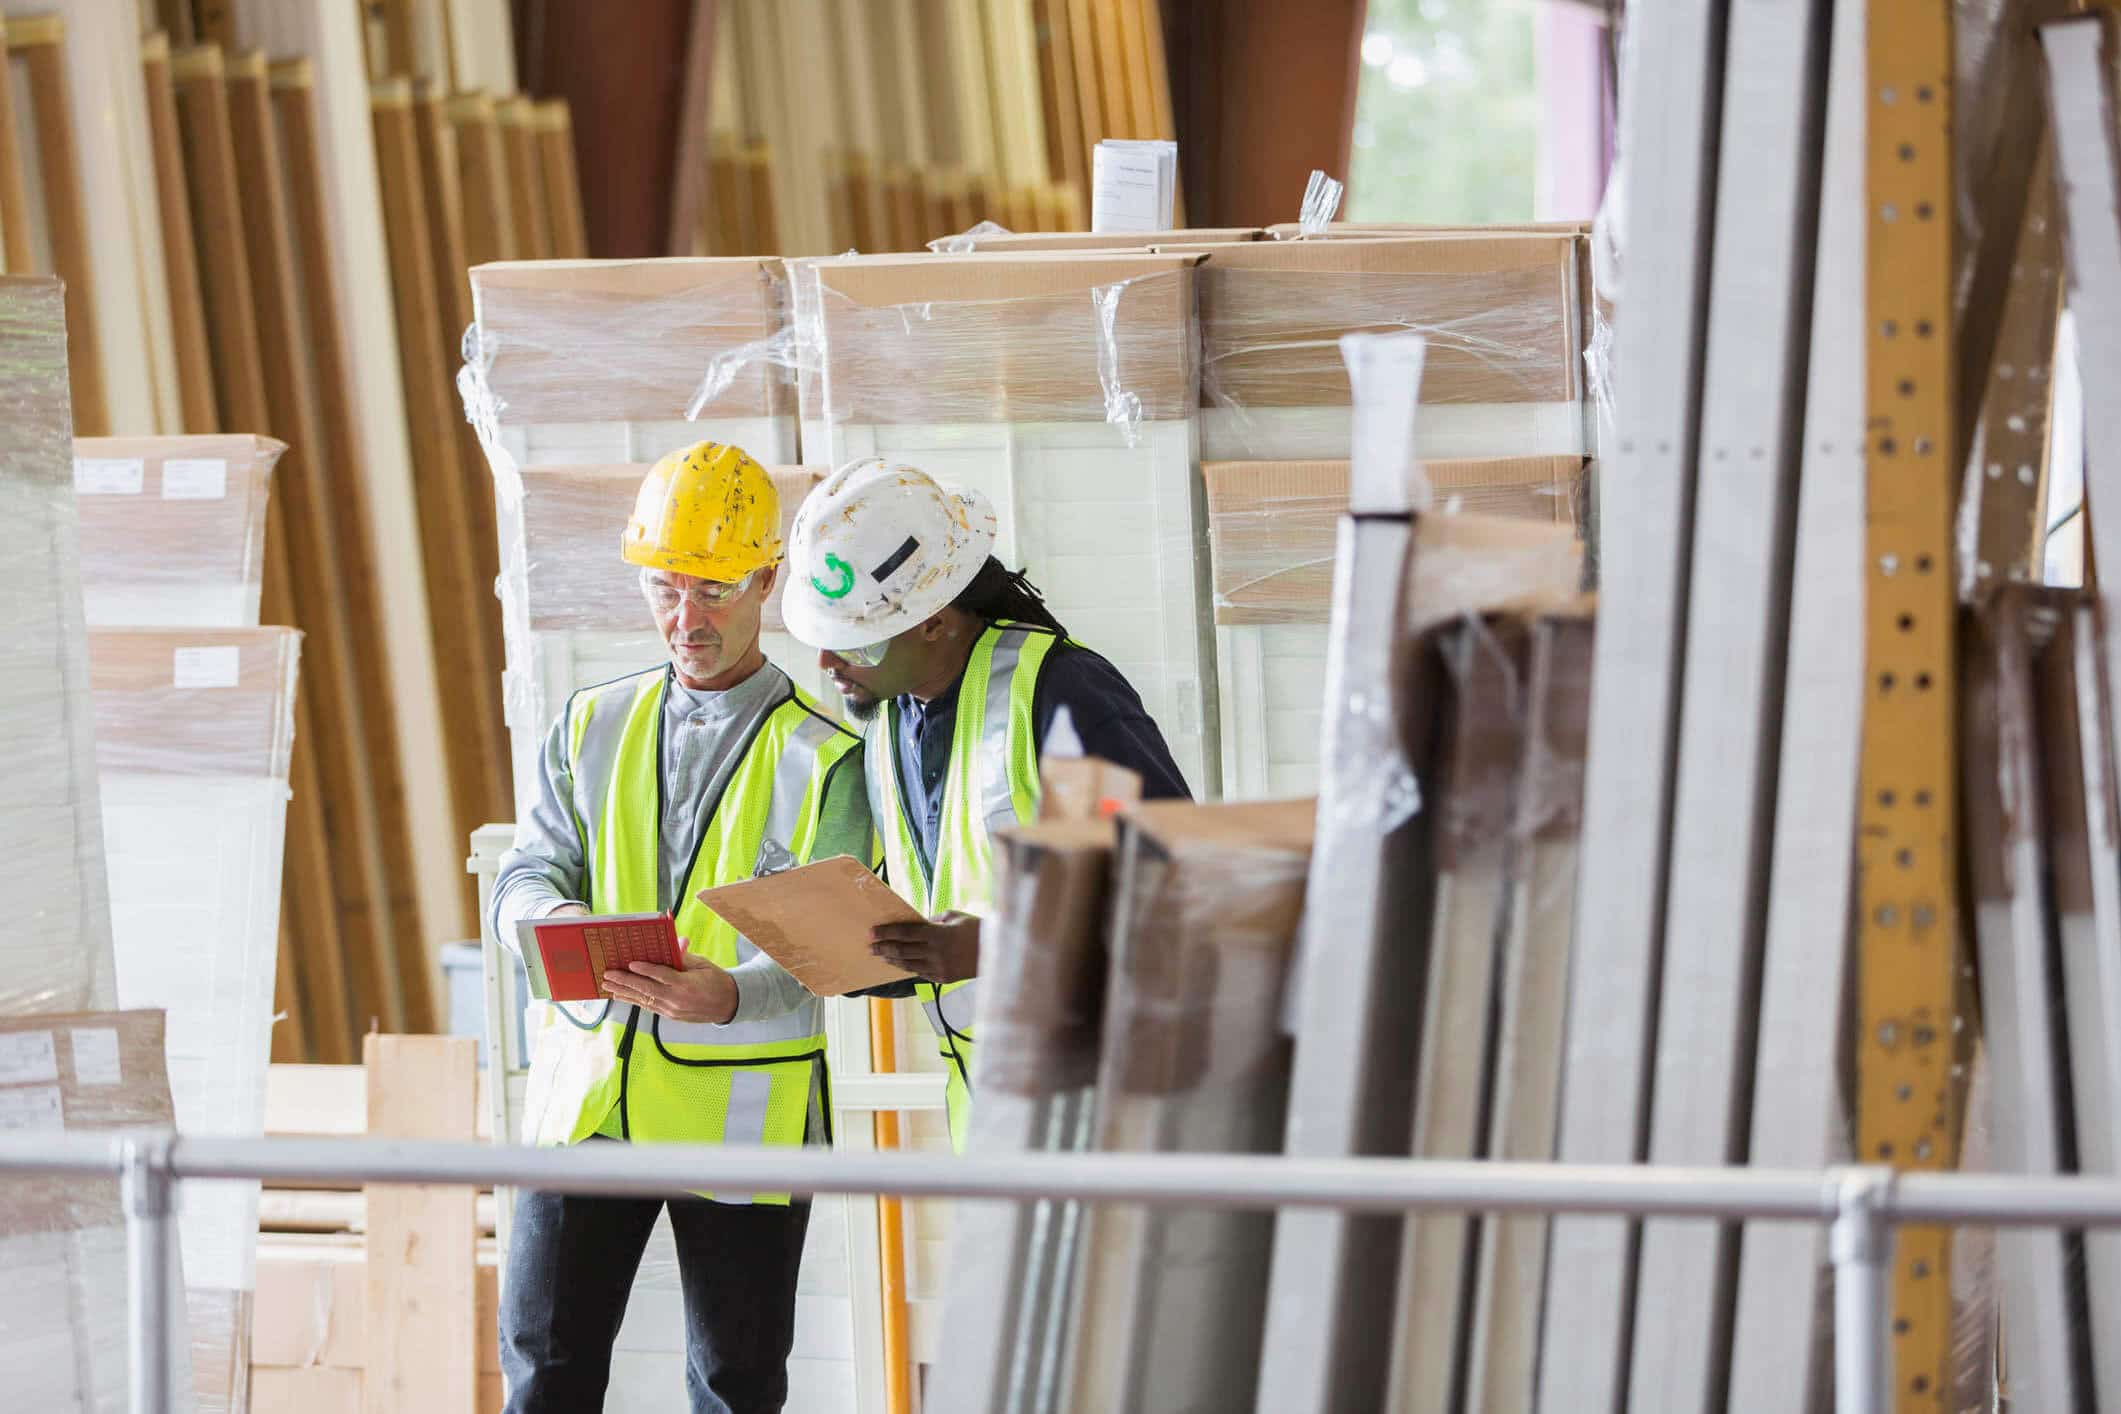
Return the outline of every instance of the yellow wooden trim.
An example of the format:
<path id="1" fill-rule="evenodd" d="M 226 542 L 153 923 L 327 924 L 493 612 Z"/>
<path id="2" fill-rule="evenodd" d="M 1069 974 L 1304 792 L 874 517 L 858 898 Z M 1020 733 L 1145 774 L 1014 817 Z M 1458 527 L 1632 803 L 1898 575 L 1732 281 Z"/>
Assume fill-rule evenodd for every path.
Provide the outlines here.
<path id="1" fill-rule="evenodd" d="M 1952 85 L 1953 9 L 1945 0 L 1871 0 L 1867 42 L 1866 164 L 1867 464 L 1866 661 L 1858 856 L 1859 1031 L 1857 1136 L 1860 1159 L 1901 1168 L 1940 1169 L 1956 1164 L 1959 1135 L 1956 1027 L 1962 923 L 1958 894 L 1957 679 L 1952 527 L 1961 458 L 1954 442 Z M 1948 1233 L 1942 1228 L 1902 1228 L 1896 1239 L 1893 1279 L 1893 1406 L 1899 1410 L 1943 1410 L 1952 1337 Z"/>

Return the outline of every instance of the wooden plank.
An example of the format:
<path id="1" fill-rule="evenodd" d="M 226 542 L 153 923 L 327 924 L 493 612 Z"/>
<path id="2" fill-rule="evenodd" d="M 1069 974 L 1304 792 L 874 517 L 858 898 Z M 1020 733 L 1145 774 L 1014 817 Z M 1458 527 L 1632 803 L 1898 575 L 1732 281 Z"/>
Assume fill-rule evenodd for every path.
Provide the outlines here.
<path id="1" fill-rule="evenodd" d="M 1107 136 L 1120 135 L 1111 128 L 1100 86 L 1100 69 L 1096 41 L 1095 0 L 1065 0 L 1078 114 L 1082 135 L 1083 162 L 1082 189 L 1087 204 L 1091 157 L 1097 143 Z M 1057 6 L 1064 0 L 1052 0 Z"/>
<path id="2" fill-rule="evenodd" d="M 362 686 L 363 768 L 371 780 L 382 833 L 389 929 L 402 975 L 428 977 L 411 829 L 395 697 L 387 690 L 389 650 L 382 622 L 387 611 L 374 555 L 369 508 L 358 484 L 361 465 L 353 386 L 345 367 L 343 326 L 330 271 L 332 234 L 316 159 L 317 131 L 313 69 L 306 59 L 274 65 L 270 76 L 294 242 L 300 261 L 300 284 L 317 398 L 320 464 L 332 469 L 341 492 L 335 508 L 340 570 L 351 603 L 361 608 L 350 617 L 351 657 Z"/>
<path id="3" fill-rule="evenodd" d="M 1552 1159 L 1562 1084 L 1563 1029 L 1574 910 L 1594 624 L 1590 616 L 1542 616 L 1533 626 L 1522 761 L 1512 827 L 1511 899 L 1501 962 L 1501 1004 L 1487 1158 L 1505 1161 L 1543 1161 Z M 1464 1408 L 1481 1414 L 1525 1414 L 1533 1405 L 1548 1221 L 1545 1214 L 1482 1218 L 1474 1295 Z"/>
<path id="4" fill-rule="evenodd" d="M 465 258 L 472 265 L 519 258 L 514 212 L 508 191 L 509 176 L 507 150 L 492 100 L 481 93 L 450 98 L 446 111 L 455 134 L 463 211 Z"/>
<path id="5" fill-rule="evenodd" d="M 537 151 L 533 110 L 529 98 L 502 99 L 495 107 L 504 143 L 514 224 L 517 233 L 519 258 L 536 260 L 553 258 L 553 233 Z"/>
<path id="6" fill-rule="evenodd" d="M 1087 191 L 1088 169 L 1073 46 L 1069 33 L 1069 7 L 1065 0 L 1034 0 L 1034 22 L 1036 26 L 1049 179 Z"/>
<path id="7" fill-rule="evenodd" d="M 1495 1011 L 1496 957 L 1511 888 L 1510 804 L 1524 747 L 1525 636 L 1521 624 L 1473 620 L 1441 636 L 1437 652 L 1449 682 L 1443 770 L 1428 778 L 1442 783 L 1433 917 L 1428 929 L 1411 1152 L 1415 1158 L 1471 1160 L 1482 1156 L 1488 1092 L 1491 1018 Z M 1445 1409 L 1452 1406 L 1459 1351 L 1469 1318 L 1463 1300 L 1474 1261 L 1473 1218 L 1459 1214 L 1409 1214 L 1402 1241 L 1387 1408 L 1411 1410 Z"/>
<path id="8" fill-rule="evenodd" d="M 331 238 L 321 256 L 338 315 L 341 369 L 359 384 L 347 383 L 371 562 L 375 564 L 388 687 L 402 762 L 442 762 L 450 744 L 444 733 L 440 683 L 434 665 L 424 569 L 418 555 L 418 521 L 403 385 L 390 371 L 400 367 L 392 301 L 382 298 L 390 277 L 378 187 L 359 9 L 344 0 L 235 0 L 242 41 L 272 54 L 302 54 L 313 66 L 314 160 Z M 404 820 L 419 912 L 432 940 L 472 936 L 473 895 L 461 867 L 463 837 L 456 830 L 444 771 L 430 768 L 406 774 Z"/>
<path id="9" fill-rule="evenodd" d="M 764 144 L 753 144 L 746 153 L 745 160 L 752 196 L 752 251 L 746 253 L 758 254 L 777 251 L 782 248 L 781 226 L 772 179 L 771 148 Z"/>
<path id="10" fill-rule="evenodd" d="M 96 288 L 81 175 L 81 161 L 67 89 L 64 23 L 58 15 L 11 18 L 8 33 L 10 52 L 22 56 L 39 157 L 38 164 L 53 270 L 65 283 L 70 378 L 76 436 L 106 436 L 114 433 L 107 396 L 96 305 Z"/>
<path id="11" fill-rule="evenodd" d="M 437 323 L 431 332 L 442 369 L 452 372 L 459 358 L 465 333 L 475 318 L 465 247 L 462 197 L 453 137 L 439 96 L 424 94 L 414 102 L 413 116 L 417 131 L 422 189 L 427 212 L 432 265 L 437 277 Z M 455 463 L 463 481 L 462 492 L 467 541 L 464 551 L 474 593 L 469 607 L 488 662 L 498 665 L 505 662 L 500 603 L 493 593 L 478 594 L 477 587 L 494 585 L 500 572 L 493 484 L 475 428 L 462 416 L 451 418 L 451 432 L 457 443 Z M 488 713 L 494 731 L 505 736 L 505 725 L 497 712 Z M 488 809 L 504 813 L 509 796 L 504 793 Z M 497 695 L 485 704 L 497 708 Z"/>
<path id="12" fill-rule="evenodd" d="M 243 222 L 220 50 L 205 45 L 173 54 L 171 66 L 179 128 L 186 150 L 185 174 L 194 230 L 199 233 L 199 269 L 217 401 L 216 431 L 263 431 L 271 421 L 249 261 L 241 235 Z M 328 1060 L 350 1057 L 355 1014 L 335 901 L 335 869 L 317 754 L 322 742 L 313 712 L 314 692 L 297 692 L 279 950 L 281 968 L 299 979 L 312 1008 L 307 1029 L 317 1057 Z M 281 497 L 269 501 L 261 618 L 268 623 L 295 624 L 289 542 Z"/>
<path id="13" fill-rule="evenodd" d="M 553 229 L 554 259 L 585 259 L 589 256 L 570 110 L 565 100 L 554 100 L 536 105 L 538 151 L 547 208 Z M 705 164 L 703 160 L 701 178 L 706 179 Z"/>
<path id="14" fill-rule="evenodd" d="M 711 200 L 710 117 L 718 35 L 722 8 L 718 0 L 694 0 L 687 38 L 684 75 L 676 119 L 678 138 L 672 160 L 671 186 L 672 190 L 668 252 L 674 255 L 691 254 L 694 241 L 706 221 Z"/>
<path id="15" fill-rule="evenodd" d="M 499 722 L 499 665 L 490 658 L 478 627 L 486 592 L 473 582 L 466 479 L 458 461 L 457 416 L 449 363 L 433 339 L 417 332 L 437 328 L 442 317 L 409 83 L 394 81 L 378 86 L 373 101 L 375 141 L 393 274 L 391 284 L 401 336 L 399 351 L 419 475 L 419 539 L 429 592 L 433 660 L 437 678 L 457 685 L 441 704 L 451 750 L 446 753 L 457 831 L 462 838 L 504 809 L 512 796 L 504 732 Z"/>
<path id="16" fill-rule="evenodd" d="M 218 425 L 211 355 L 207 338 L 204 303 L 186 181 L 167 37 L 158 33 L 143 40 L 143 74 L 160 209 L 164 262 L 168 282 L 183 431 L 202 434 Z"/>
<path id="17" fill-rule="evenodd" d="M 55 250 L 71 259 L 75 235 L 60 224 L 78 211 L 82 258 L 93 277 L 93 330 L 69 317 L 70 346 L 88 336 L 100 380 L 101 418 L 109 428 L 137 434 L 175 431 L 180 413 L 162 248 L 157 235 L 157 198 L 145 110 L 137 10 L 105 0 L 5 0 L 4 10 L 18 18 L 15 39 L 47 32 L 58 49 L 43 53 L 33 44 L 28 55 L 32 76 L 49 61 L 55 83 L 30 85 L 38 141 L 47 160 L 56 157 L 46 135 L 56 131 L 38 99 L 41 90 L 58 92 L 72 154 L 59 168 L 67 173 L 79 205 L 50 208 L 45 217 Z M 76 428 L 87 436 L 91 424 L 82 418 L 77 378 Z"/>
<path id="18" fill-rule="evenodd" d="M 477 1407 L 478 1359 L 475 1190 L 465 1187 L 370 1185 L 365 1191 L 368 1215 L 365 1408 L 375 1414 L 415 1408 L 449 1414 L 471 1414 Z M 468 1037 L 370 1035 L 364 1042 L 369 1134 L 389 1137 L 469 1141 L 475 1134 L 476 1042 Z"/>
<path id="19" fill-rule="evenodd" d="M 368 689 L 353 652 L 348 579 L 341 564 L 339 507 L 356 497 L 350 468 L 333 467 L 325 460 L 308 331 L 302 317 L 289 221 L 263 54 L 254 52 L 226 61 L 227 111 L 234 155 L 241 180 L 239 209 L 251 276 L 269 420 L 264 430 L 290 444 L 275 470 L 273 505 L 282 511 L 278 529 L 288 544 L 293 608 L 304 633 L 305 676 L 319 739 L 317 752 L 335 858 L 334 895 L 359 1017 L 374 1017 L 393 1030 L 428 1025 L 424 966 L 403 977 L 389 924 L 388 877 L 380 840 L 384 828 L 365 756 L 363 705 Z"/>
<path id="20" fill-rule="evenodd" d="M 16 112 L 14 67 L 8 56 L 4 19 L 0 21 L 0 273 L 27 274 L 34 272 L 32 237 L 32 211 L 23 167 Z"/>
<path id="21" fill-rule="evenodd" d="M 1126 29 L 1123 13 L 1128 7 L 1124 0 L 1095 0 L 1092 7 L 1097 64 L 1096 74 L 1106 126 L 1105 136 L 1126 139 L 1138 139 L 1145 136 L 1135 105 L 1128 69 Z"/>

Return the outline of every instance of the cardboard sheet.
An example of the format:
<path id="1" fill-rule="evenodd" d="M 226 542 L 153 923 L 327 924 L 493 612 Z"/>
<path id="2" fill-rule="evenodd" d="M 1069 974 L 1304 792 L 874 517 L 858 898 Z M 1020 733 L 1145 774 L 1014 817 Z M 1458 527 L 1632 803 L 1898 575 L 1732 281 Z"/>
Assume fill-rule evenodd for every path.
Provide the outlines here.
<path id="1" fill-rule="evenodd" d="M 837 996 L 905 979 L 908 974 L 873 956 L 869 950 L 869 929 L 885 922 L 918 922 L 922 918 L 867 867 L 851 857 L 839 856 L 802 867 L 700 892 L 697 898 L 819 996 Z"/>

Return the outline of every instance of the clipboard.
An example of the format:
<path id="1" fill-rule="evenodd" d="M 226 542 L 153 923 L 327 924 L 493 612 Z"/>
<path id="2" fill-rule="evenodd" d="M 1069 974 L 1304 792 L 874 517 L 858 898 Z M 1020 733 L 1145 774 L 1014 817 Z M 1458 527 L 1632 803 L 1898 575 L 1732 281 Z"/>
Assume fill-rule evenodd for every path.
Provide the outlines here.
<path id="1" fill-rule="evenodd" d="M 923 917 L 866 866 L 851 857 L 839 856 L 796 868 L 702 891 L 696 897 L 818 996 L 839 996 L 912 977 L 870 953 L 870 928 L 886 922 L 921 922 Z"/>

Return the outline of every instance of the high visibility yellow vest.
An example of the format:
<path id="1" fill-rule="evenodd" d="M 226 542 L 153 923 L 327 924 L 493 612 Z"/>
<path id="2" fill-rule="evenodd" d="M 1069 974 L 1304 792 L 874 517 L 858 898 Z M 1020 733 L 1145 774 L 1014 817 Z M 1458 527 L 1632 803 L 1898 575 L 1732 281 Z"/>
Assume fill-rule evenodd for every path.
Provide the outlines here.
<path id="1" fill-rule="evenodd" d="M 898 778 L 897 703 L 886 703 L 867 726 L 865 768 L 871 810 L 893 888 L 925 917 L 955 910 L 984 915 L 990 900 L 993 832 L 1034 819 L 1041 789 L 1032 708 L 1038 674 L 1057 637 L 1046 629 L 999 621 L 981 632 L 959 685 L 949 765 L 944 784 L 932 877 L 923 864 Z M 973 1059 L 976 978 L 940 986 L 923 981 L 916 988 L 948 1068 L 946 1093 L 953 1146 L 962 1151 L 968 1120 Z"/>
<path id="2" fill-rule="evenodd" d="M 822 1005 L 813 997 L 788 1016 L 724 1026 L 678 1022 L 608 1001 L 542 1005 L 525 1105 L 527 1137 L 544 1146 L 577 1142 L 596 1132 L 616 1112 L 620 1135 L 635 1141 L 801 1145 L 807 1134 L 830 1140 Z M 828 779 L 861 744 L 794 687 L 762 718 L 702 831 L 676 910 L 676 929 L 694 955 L 728 968 L 756 953 L 733 927 L 696 901 L 700 890 L 751 878 L 763 869 L 810 862 Z M 670 673 L 664 668 L 578 692 L 569 702 L 566 720 L 576 822 L 589 856 L 589 907 L 596 913 L 656 912 L 662 810 L 661 729 Z M 759 1195 L 756 1201 L 787 1202 L 786 1195 Z M 748 1195 L 709 1195 L 740 1202 Z"/>

